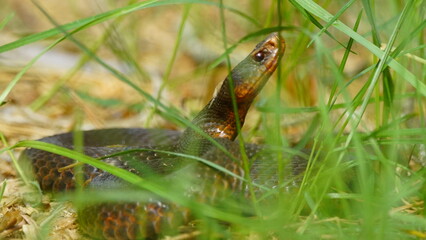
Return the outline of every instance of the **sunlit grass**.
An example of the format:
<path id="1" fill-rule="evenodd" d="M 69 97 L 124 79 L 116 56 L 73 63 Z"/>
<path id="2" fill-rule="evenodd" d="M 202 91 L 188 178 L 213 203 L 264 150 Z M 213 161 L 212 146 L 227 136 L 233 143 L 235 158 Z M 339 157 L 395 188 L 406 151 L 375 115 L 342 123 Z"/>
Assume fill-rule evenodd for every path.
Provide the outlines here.
<path id="1" fill-rule="evenodd" d="M 161 92 L 151 93 L 142 88 L 137 81 L 114 67 L 98 55 L 99 49 L 108 50 L 119 59 L 129 63 L 135 71 L 138 79 L 152 81 L 143 64 L 139 66 L 133 53 L 125 50 L 138 48 L 116 39 L 105 48 L 103 45 L 127 18 L 140 11 L 174 9 L 181 15 L 181 22 L 176 31 L 174 44 L 168 58 L 164 60 L 161 88 L 170 88 L 169 82 L 181 78 L 171 73 L 177 65 L 177 55 L 183 52 L 182 42 L 186 41 L 185 28 L 205 25 L 207 29 L 193 28 L 194 33 L 220 41 L 221 53 L 198 69 L 190 77 L 210 71 L 224 62 L 231 68 L 230 58 L 238 46 L 248 42 L 254 44 L 267 33 L 281 30 L 287 44 L 287 50 L 276 76 L 277 81 L 271 80 L 255 107 L 260 113 L 256 130 L 242 129 L 242 140 L 257 136 L 270 145 L 282 149 L 291 147 L 312 149 L 307 170 L 300 185 L 285 191 L 265 190 L 264 194 L 250 200 L 257 211 L 238 208 L 233 203 L 220 207 L 182 198 L 178 190 L 174 191 L 123 170 L 108 165 L 73 151 L 30 141 L 19 143 L 13 147 L 34 147 L 60 153 L 82 162 L 93 164 L 141 188 L 146 189 L 166 199 L 188 207 L 202 220 L 199 225 L 203 238 L 257 236 L 264 240 L 274 236 L 280 239 L 413 239 L 426 237 L 426 224 L 423 207 L 425 197 L 423 159 L 426 132 L 424 121 L 424 99 L 426 95 L 425 46 L 425 19 L 422 11 L 423 1 L 375 1 L 328 1 L 293 0 L 284 2 L 272 1 L 262 4 L 257 1 L 245 1 L 245 7 L 239 8 L 233 1 L 223 1 L 224 8 L 220 9 L 221 3 L 195 0 L 165 0 L 133 3 L 63 25 L 46 13 L 52 24 L 52 30 L 32 34 L 0 47 L 0 54 L 50 37 L 48 47 L 24 67 L 1 93 L 0 102 L 4 102 L 21 78 L 43 54 L 62 42 L 73 43 L 82 54 L 78 63 L 54 85 L 50 91 L 32 104 L 33 109 L 43 108 L 45 103 L 54 97 L 88 61 L 95 61 L 119 80 L 124 82 L 151 104 L 150 113 L 159 115 L 181 128 L 192 127 L 189 118 L 173 103 L 162 101 Z M 87 43 L 77 35 L 111 20 L 98 39 Z M 296 137 L 301 141 L 293 142 L 293 136 L 287 134 L 300 121 L 304 131 Z M 199 12 L 207 9 L 216 15 L 217 24 L 212 24 L 211 19 L 200 17 Z M 4 29 L 13 19 L 11 14 L 0 19 L 0 29 Z M 288 160 L 288 151 L 278 153 L 282 161 L 276 165 L 279 170 Z M 356 64 L 352 58 L 357 56 L 364 60 L 351 71 L 347 70 Z M 131 33 L 123 31 L 121 39 L 133 39 Z M 241 24 L 238 34 L 229 22 Z M 101 102 L 88 94 L 84 101 Z M 114 104 L 103 101 L 103 107 L 114 109 Z M 104 197 L 116 200 L 117 196 L 106 193 Z M 254 212 L 262 216 L 246 217 Z M 216 220 L 230 222 L 229 227 Z M 261 201 L 272 196 L 275 201 Z M 121 200 L 133 195 L 122 194 Z M 74 197 L 79 201 L 85 201 L 79 196 Z M 411 157 L 419 159 L 416 164 Z"/>

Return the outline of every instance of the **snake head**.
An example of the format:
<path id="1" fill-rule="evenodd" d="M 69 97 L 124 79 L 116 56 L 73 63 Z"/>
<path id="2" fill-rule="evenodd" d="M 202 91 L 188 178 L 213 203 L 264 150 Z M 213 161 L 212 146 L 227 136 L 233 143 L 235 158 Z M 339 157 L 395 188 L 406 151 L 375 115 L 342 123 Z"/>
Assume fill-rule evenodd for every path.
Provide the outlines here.
<path id="1" fill-rule="evenodd" d="M 275 71 L 279 59 L 285 51 L 285 43 L 284 39 L 279 36 L 278 33 L 272 33 L 263 41 L 259 43 L 256 47 L 250 54 L 254 62 L 262 66 L 266 67 L 266 70 L 272 73 Z"/>
<path id="2" fill-rule="evenodd" d="M 233 69 L 231 76 L 234 83 L 234 92 L 238 102 L 251 102 L 257 95 L 272 74 L 277 68 L 279 61 L 285 50 L 285 41 L 276 33 L 272 33 L 263 41 L 256 45 L 255 49 L 240 63 Z"/>

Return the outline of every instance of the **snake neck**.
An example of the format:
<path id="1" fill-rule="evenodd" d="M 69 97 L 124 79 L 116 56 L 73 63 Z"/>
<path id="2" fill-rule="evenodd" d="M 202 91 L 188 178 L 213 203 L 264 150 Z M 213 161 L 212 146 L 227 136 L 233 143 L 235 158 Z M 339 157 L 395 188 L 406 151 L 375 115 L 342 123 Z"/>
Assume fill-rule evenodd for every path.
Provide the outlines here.
<path id="1" fill-rule="evenodd" d="M 234 111 L 229 78 L 226 78 L 220 89 L 205 107 L 197 115 L 192 122 L 193 127 L 197 127 L 197 130 L 191 127 L 187 128 L 182 135 L 178 144 L 178 149 L 182 152 L 195 155 L 202 155 L 211 145 L 211 141 L 199 133 L 202 132 L 213 138 L 220 139 L 234 140 L 238 134 L 236 121 L 239 119 L 240 127 L 242 127 L 244 123 L 246 115 L 255 96 L 243 99 L 235 98 L 237 106 L 237 112 Z M 236 79 L 239 77 L 235 75 L 232 77 Z"/>

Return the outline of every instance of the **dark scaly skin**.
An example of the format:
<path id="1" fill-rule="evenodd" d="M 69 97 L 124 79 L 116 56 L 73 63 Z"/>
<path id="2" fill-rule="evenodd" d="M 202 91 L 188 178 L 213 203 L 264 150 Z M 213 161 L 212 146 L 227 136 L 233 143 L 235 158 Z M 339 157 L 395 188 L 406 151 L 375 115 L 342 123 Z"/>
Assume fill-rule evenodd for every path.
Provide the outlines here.
<path id="1" fill-rule="evenodd" d="M 125 129 L 122 128 L 118 129 L 105 129 L 86 131 L 83 132 L 84 146 L 84 151 L 86 155 L 97 158 L 118 152 L 123 149 L 118 148 L 104 147 L 111 145 L 136 146 L 148 146 L 166 145 L 171 144 L 179 138 L 180 132 L 176 131 L 159 129 L 151 129 L 131 128 Z M 34 170 L 35 176 L 42 189 L 48 191 L 57 191 L 74 189 L 75 185 L 73 168 L 62 171 L 57 170 L 74 163 L 74 160 L 61 156 L 53 154 L 48 154 L 43 151 L 35 149 L 27 149 L 21 158 L 28 158 L 32 163 Z M 73 133 L 64 133 L 40 139 L 40 141 L 54 144 L 72 149 L 73 147 Z M 89 165 L 84 165 L 84 178 L 88 184 L 95 177 L 103 172 Z"/>
<path id="2" fill-rule="evenodd" d="M 147 202 L 121 203 L 108 203 L 79 208 L 80 229 L 93 238 L 120 239 L 158 238 L 165 230 L 174 228 L 189 221 L 190 215 L 188 210 L 165 201 L 154 200 Z M 148 129 L 109 129 L 88 131 L 84 132 L 84 153 L 93 157 L 100 157 L 121 151 L 140 147 L 180 152 L 202 157 L 244 178 L 244 172 L 240 162 L 235 162 L 211 144 L 209 140 L 199 134 L 189 126 L 183 133 L 175 131 Z M 159 175 L 168 175 L 190 164 L 194 165 L 196 184 L 201 187 L 195 191 L 189 186 L 185 194 L 189 195 L 202 202 L 214 203 L 233 192 L 244 192 L 246 187 L 243 182 L 231 176 L 203 164 L 150 151 L 145 151 L 104 159 L 105 162 L 127 169 L 144 177 L 146 176 L 146 169 Z M 236 66 L 231 73 L 235 98 L 238 108 L 238 115 L 242 126 L 250 105 L 276 68 L 285 46 L 284 41 L 276 34 L 271 34 L 252 51 L 249 56 Z M 216 139 L 237 159 L 241 159 L 238 144 L 233 141 L 237 135 L 235 118 L 230 91 L 230 77 L 228 76 L 215 96 L 194 119 L 192 123 L 208 135 Z M 52 191 L 70 190 L 75 187 L 73 167 L 61 172 L 57 170 L 73 163 L 71 159 L 35 149 L 27 149 L 20 158 L 28 158 L 32 163 L 35 175 L 43 190 Z M 252 160 L 251 178 L 256 182 L 262 183 L 271 180 L 263 174 L 275 174 L 263 163 L 274 156 L 258 154 L 264 149 L 260 146 L 247 144 L 247 156 Z M 108 188 L 112 185 L 125 186 L 120 180 L 109 174 L 86 164 L 83 168 L 85 184 L 94 189 Z M 72 133 L 67 133 L 41 139 L 41 141 L 52 143 L 72 149 Z M 294 176 L 304 169 L 304 165 L 298 163 L 292 169 Z M 276 184 L 277 178 L 272 176 L 271 185 Z M 108 145 L 121 145 L 127 147 L 108 147 Z"/>

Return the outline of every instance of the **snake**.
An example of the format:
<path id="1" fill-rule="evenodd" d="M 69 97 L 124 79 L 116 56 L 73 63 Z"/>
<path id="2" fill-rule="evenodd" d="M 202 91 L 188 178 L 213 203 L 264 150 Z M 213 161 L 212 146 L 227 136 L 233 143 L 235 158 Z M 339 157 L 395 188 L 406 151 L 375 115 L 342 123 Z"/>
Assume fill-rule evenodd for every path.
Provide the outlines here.
<path id="1" fill-rule="evenodd" d="M 166 184 L 174 184 L 177 178 L 182 178 L 182 169 L 192 169 L 183 173 L 192 179 L 183 187 L 183 195 L 204 203 L 214 204 L 235 195 L 247 196 L 262 191 L 260 186 L 279 187 L 280 180 L 277 172 L 274 152 L 263 145 L 247 143 L 241 144 L 236 139 L 239 133 L 238 129 L 243 126 L 248 111 L 253 101 L 278 66 L 285 50 L 285 40 L 277 33 L 272 33 L 257 45 L 246 58 L 236 65 L 222 83 L 206 106 L 198 113 L 187 128 L 182 131 L 161 129 L 135 128 L 117 128 L 82 131 L 84 154 L 129 171 L 147 179 L 154 176 L 166 179 Z M 187 224 L 195 218 L 187 207 L 159 198 L 154 198 L 143 201 L 135 201 L 89 204 L 78 209 L 77 213 L 78 223 L 82 233 L 94 239 L 157 239 L 177 229 L 181 225 Z M 29 147 L 21 153 L 20 161 L 29 162 L 35 177 L 44 192 L 62 192 L 73 191 L 76 187 L 76 176 L 74 168 L 68 166 L 75 164 L 74 160 L 60 155 Z M 110 173 L 85 163 L 82 167 L 83 187 L 87 189 L 120 189 L 129 184 Z M 38 140 L 67 148 L 74 149 L 74 133 L 64 133 L 43 138 Z M 293 156 L 294 160 L 290 161 L 288 175 L 294 177 L 301 175 L 306 166 L 303 156 Z M 208 164 L 184 156 L 194 156 L 207 160 Z M 251 192 L 247 179 L 256 185 Z M 244 158 L 248 159 L 248 169 L 244 167 Z M 140 148 L 145 151 L 128 151 Z M 127 151 L 122 155 L 116 153 Z M 177 157 L 173 152 L 181 154 Z"/>

